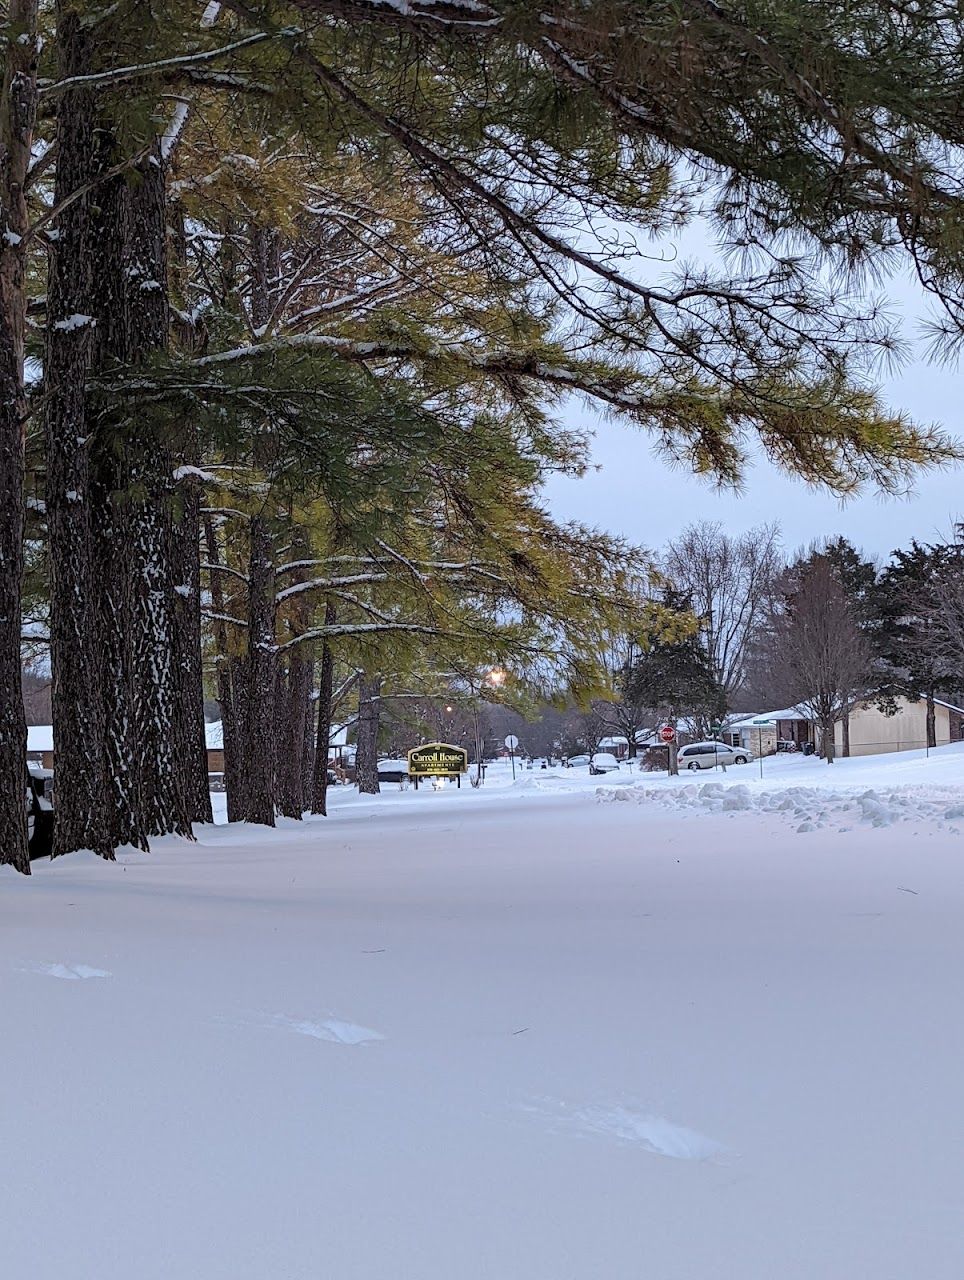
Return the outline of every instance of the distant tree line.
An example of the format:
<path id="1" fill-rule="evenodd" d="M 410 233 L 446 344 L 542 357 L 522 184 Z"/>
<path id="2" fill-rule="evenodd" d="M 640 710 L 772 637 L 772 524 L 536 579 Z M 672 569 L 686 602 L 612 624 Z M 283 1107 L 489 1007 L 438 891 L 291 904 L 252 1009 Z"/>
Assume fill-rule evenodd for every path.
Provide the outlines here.
<path id="1" fill-rule="evenodd" d="M 637 754 L 636 739 L 649 737 L 660 724 L 685 722 L 689 734 L 702 738 L 732 713 L 798 707 L 817 725 L 819 751 L 832 761 L 836 725 L 842 725 L 842 753 L 849 755 L 849 716 L 858 702 L 871 701 L 885 713 L 895 713 L 899 697 L 926 702 L 927 745 L 936 746 L 935 698 L 964 698 L 964 527 L 946 541 L 896 549 L 884 564 L 866 557 L 843 537 L 825 540 L 789 556 L 782 551 L 777 526 L 764 526 L 734 538 L 716 524 L 704 522 L 684 530 L 659 561 L 663 601 L 681 617 L 690 614 L 693 629 L 674 636 L 624 637 L 623 660 L 613 671 L 612 696 L 593 700 L 575 719 L 578 746 L 592 751 L 606 735 L 625 737 L 630 757 Z"/>

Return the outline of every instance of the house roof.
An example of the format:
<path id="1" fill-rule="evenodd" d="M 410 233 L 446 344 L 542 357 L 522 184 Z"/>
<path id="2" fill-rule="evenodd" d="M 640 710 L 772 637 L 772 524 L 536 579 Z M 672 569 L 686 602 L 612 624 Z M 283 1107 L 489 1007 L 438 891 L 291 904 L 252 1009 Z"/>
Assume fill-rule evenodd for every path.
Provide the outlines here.
<path id="1" fill-rule="evenodd" d="M 767 727 L 759 724 L 755 723 L 760 720 L 772 722 L 781 721 L 808 721 L 812 718 L 795 707 L 779 710 L 762 712 L 727 723 L 725 727 L 727 731 L 737 730 L 744 728 Z"/>
<path id="2" fill-rule="evenodd" d="M 223 750 L 223 723 L 219 720 L 205 723 L 205 733 L 206 749 L 211 750 Z M 333 725 L 329 744 L 331 747 L 344 746 L 347 738 L 347 728 L 343 726 Z M 30 748 L 38 751 L 45 748 Z"/>
<path id="3" fill-rule="evenodd" d="M 951 710 L 964 714 L 964 708 L 958 706 L 941 699 L 935 698 L 934 702 L 939 705 Z"/>
<path id="4" fill-rule="evenodd" d="M 53 750 L 53 730 L 52 725 L 30 725 L 27 730 L 27 751 L 32 752 L 48 752 Z"/>
<path id="5" fill-rule="evenodd" d="M 624 746 L 628 744 L 628 739 L 626 735 L 614 735 L 601 738 L 599 742 L 600 747 Z M 649 736 L 641 732 L 643 731 L 637 731 L 635 735 L 635 741 L 637 745 L 643 745 L 649 741 Z"/>

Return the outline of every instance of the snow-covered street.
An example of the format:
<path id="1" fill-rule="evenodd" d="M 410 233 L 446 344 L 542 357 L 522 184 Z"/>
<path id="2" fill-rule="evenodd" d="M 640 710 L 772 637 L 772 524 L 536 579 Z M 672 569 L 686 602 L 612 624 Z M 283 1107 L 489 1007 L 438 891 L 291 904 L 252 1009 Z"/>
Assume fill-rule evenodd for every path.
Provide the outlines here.
<path id="1" fill-rule="evenodd" d="M 0 1104 L 4 1273 L 40 1280 L 399 1280 L 736 1280 L 958 1279 L 964 1262 L 961 1234 L 964 1115 L 961 1100 L 964 875 L 952 799 L 964 804 L 964 758 L 952 747 L 937 761 L 847 761 L 830 770 L 802 760 L 774 761 L 763 787 L 747 767 L 716 781 L 753 802 L 670 801 L 714 782 L 623 773 L 585 781 L 530 775 L 475 791 L 389 793 L 370 801 L 336 793 L 332 818 L 268 833 L 215 828 L 194 847 L 171 840 L 111 868 L 84 854 L 36 866 L 32 882 L 2 875 L 2 1042 L 11 1080 Z M 792 786 L 830 788 L 838 799 L 779 807 Z M 887 817 L 860 805 L 872 787 Z M 637 803 L 613 803 L 612 793 L 634 789 Z"/>

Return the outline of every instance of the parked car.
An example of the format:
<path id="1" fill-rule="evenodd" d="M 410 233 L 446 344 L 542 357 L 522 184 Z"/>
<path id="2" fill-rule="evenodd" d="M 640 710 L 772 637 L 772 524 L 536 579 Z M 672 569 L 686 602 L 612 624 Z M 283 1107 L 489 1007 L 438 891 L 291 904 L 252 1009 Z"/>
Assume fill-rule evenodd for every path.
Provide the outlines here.
<path id="1" fill-rule="evenodd" d="M 620 768 L 619 762 L 615 756 L 609 753 L 596 753 L 591 757 L 589 768 L 590 774 L 595 775 L 603 774 Z"/>
<path id="2" fill-rule="evenodd" d="M 53 771 L 33 762 L 27 762 L 27 785 L 25 794 L 28 828 L 28 852 L 31 860 L 50 856 L 52 852 L 53 820 Z"/>
<path id="3" fill-rule="evenodd" d="M 591 757 L 587 754 L 568 757 L 565 763 L 567 767 L 572 767 L 585 766 L 591 764 Z"/>
<path id="4" fill-rule="evenodd" d="M 408 759 L 397 759 L 380 759 L 377 764 L 378 774 L 378 781 L 383 782 L 397 782 L 408 781 Z"/>
<path id="5" fill-rule="evenodd" d="M 735 748 L 721 742 L 710 741 L 690 744 L 680 749 L 677 756 L 680 767 L 685 767 L 693 771 L 712 768 L 717 765 L 745 764 L 754 758 L 749 750 L 739 747 Z"/>

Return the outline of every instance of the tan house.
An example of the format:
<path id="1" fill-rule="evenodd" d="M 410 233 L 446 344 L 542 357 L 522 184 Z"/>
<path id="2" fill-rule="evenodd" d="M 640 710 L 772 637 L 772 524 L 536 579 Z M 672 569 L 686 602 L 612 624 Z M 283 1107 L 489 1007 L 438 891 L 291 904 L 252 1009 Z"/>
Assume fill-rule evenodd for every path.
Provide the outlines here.
<path id="1" fill-rule="evenodd" d="M 927 744 L 926 726 L 927 706 L 924 700 L 911 701 L 905 698 L 897 698 L 897 714 L 888 715 L 879 710 L 873 702 L 860 703 L 852 710 L 850 718 L 850 756 L 861 756 L 925 748 Z M 942 700 L 935 700 L 935 728 L 936 746 L 942 746 L 962 740 L 964 723 L 964 710 Z M 843 745 L 842 723 L 835 726 L 835 752 L 840 755 Z"/>
<path id="2" fill-rule="evenodd" d="M 926 701 L 897 698 L 895 714 L 887 715 L 871 700 L 857 704 L 850 713 L 850 756 L 860 756 L 926 748 Z M 756 754 L 770 755 L 792 744 L 799 750 L 807 743 L 818 744 L 817 727 L 804 710 L 789 708 L 748 717 L 730 723 L 722 737 L 733 744 L 748 748 Z M 964 739 L 964 709 L 942 700 L 935 700 L 936 726 L 936 746 L 942 746 Z M 835 754 L 843 755 L 843 725 L 839 721 L 835 728 Z"/>

